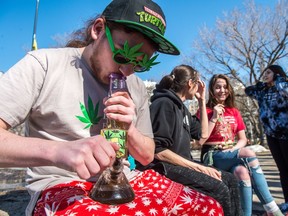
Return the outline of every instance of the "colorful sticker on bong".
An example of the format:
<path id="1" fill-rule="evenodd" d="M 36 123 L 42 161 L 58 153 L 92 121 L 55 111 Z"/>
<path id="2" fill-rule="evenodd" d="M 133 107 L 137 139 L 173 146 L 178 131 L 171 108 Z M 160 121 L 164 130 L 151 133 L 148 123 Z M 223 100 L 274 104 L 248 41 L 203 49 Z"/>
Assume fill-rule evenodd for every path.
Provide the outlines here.
<path id="1" fill-rule="evenodd" d="M 106 140 L 117 143 L 120 147 L 121 148 L 117 151 L 116 156 L 118 158 L 125 157 L 126 155 L 126 130 L 116 129 L 102 129 L 101 131 L 101 135 L 106 138 Z"/>

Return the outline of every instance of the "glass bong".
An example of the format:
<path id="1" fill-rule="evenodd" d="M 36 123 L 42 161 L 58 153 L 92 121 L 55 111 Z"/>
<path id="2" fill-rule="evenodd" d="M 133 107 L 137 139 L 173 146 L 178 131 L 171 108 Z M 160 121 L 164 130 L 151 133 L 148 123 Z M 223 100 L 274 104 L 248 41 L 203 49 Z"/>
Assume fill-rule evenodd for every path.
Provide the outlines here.
<path id="1" fill-rule="evenodd" d="M 124 166 L 123 163 L 123 159 L 127 158 L 127 148 L 126 144 L 127 138 L 126 132 L 124 124 L 107 118 L 104 126 L 100 134 L 110 141 L 115 142 L 121 147 L 116 153 L 116 157 L 114 162 L 112 166 L 103 171 L 99 178 L 93 187 L 90 193 L 90 198 L 101 203 L 113 205 L 126 203 L 131 201 L 136 197 L 133 190 L 123 171 Z M 109 98 L 114 92 L 121 91 L 127 91 L 126 82 L 126 78 L 120 74 L 112 73 L 110 76 L 110 89 L 108 94 Z"/>

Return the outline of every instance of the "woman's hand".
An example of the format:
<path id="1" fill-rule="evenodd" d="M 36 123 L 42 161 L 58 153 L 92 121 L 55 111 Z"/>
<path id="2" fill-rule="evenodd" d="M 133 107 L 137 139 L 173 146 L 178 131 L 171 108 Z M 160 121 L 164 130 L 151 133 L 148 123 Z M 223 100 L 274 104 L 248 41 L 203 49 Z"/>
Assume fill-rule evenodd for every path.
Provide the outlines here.
<path id="1" fill-rule="evenodd" d="M 205 97 L 206 87 L 205 83 L 201 80 L 199 80 L 197 81 L 198 87 L 198 89 L 195 95 L 195 96 L 199 102 L 199 100 L 204 100 L 204 102 L 206 98 Z"/>
<path id="2" fill-rule="evenodd" d="M 216 104 L 218 105 L 214 106 L 213 110 L 213 114 L 212 119 L 216 122 L 223 113 L 224 115 L 225 108 L 224 110 L 224 105 L 222 104 Z"/>
<path id="3" fill-rule="evenodd" d="M 222 181 L 221 176 L 221 172 L 215 169 L 215 168 L 203 166 L 204 165 L 197 164 L 195 167 L 195 165 L 192 167 L 191 168 L 196 171 L 203 173 L 212 177 L 220 181 Z"/>

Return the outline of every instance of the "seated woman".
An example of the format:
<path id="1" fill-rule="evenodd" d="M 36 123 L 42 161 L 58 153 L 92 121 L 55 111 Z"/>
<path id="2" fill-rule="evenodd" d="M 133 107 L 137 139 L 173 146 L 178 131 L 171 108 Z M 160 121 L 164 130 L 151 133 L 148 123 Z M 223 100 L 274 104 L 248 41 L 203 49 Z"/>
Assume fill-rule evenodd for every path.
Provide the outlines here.
<path id="1" fill-rule="evenodd" d="M 212 77 L 209 84 L 209 99 L 207 105 L 207 112 L 209 120 L 208 130 L 210 135 L 203 146 L 200 158 L 208 164 L 212 164 L 217 168 L 228 171 L 234 174 L 239 181 L 240 195 L 242 208 L 245 216 L 252 216 L 252 187 L 261 202 L 268 215 L 283 215 L 279 209 L 270 193 L 266 180 L 259 163 L 258 159 L 253 151 L 245 147 L 247 140 L 245 133 L 245 125 L 239 111 L 235 106 L 235 94 L 227 76 L 221 74 L 217 74 Z M 203 139 L 201 143 L 203 144 Z"/>
<path id="2" fill-rule="evenodd" d="M 153 130 L 156 147 L 154 161 L 145 169 L 152 168 L 174 181 L 190 187 L 198 191 L 214 198 L 222 205 L 225 215 L 241 215 L 241 211 L 237 181 L 234 176 L 227 172 L 221 172 L 211 167 L 208 167 L 194 161 L 190 151 L 190 141 L 193 139 L 201 140 L 201 135 L 208 137 L 208 121 L 206 113 L 205 98 L 205 83 L 199 80 L 199 73 L 191 67 L 187 65 L 181 65 L 174 68 L 170 75 L 164 76 L 157 86 L 151 99 L 150 111 Z M 195 95 L 199 101 L 200 109 L 203 111 L 201 117 L 201 124 L 195 116 L 192 117 L 188 110 L 183 103 L 186 100 L 192 99 Z M 199 212 L 205 211 L 205 205 L 199 206 Z M 137 163 L 137 168 L 143 169 L 139 163 Z"/>

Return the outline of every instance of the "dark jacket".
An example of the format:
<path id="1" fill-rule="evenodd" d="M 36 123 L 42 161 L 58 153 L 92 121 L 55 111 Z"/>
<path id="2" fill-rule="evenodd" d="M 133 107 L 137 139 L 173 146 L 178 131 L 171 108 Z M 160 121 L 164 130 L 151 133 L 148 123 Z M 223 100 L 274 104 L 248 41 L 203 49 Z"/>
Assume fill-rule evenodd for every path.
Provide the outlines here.
<path id="1" fill-rule="evenodd" d="M 260 82 L 253 86 L 247 87 L 244 92 L 250 97 L 255 99 L 258 101 L 260 117 L 266 134 L 273 137 L 280 139 L 288 139 L 288 82 L 282 77 L 277 77 L 276 81 L 274 86 L 269 87 L 264 83 Z"/>
<path id="2" fill-rule="evenodd" d="M 171 90 L 159 90 L 156 88 L 153 93 L 153 95 L 151 98 L 150 113 L 154 137 L 155 145 L 156 143 L 155 153 L 158 153 L 164 150 L 169 149 L 175 153 L 189 160 L 193 160 L 191 153 L 190 144 L 191 139 L 200 139 L 201 135 L 201 127 L 199 119 L 195 116 L 192 116 L 179 97 Z M 153 167 L 153 166 L 159 162 L 156 158 L 149 166 L 144 168 L 140 163 L 136 162 L 137 168 L 141 170 Z"/>

